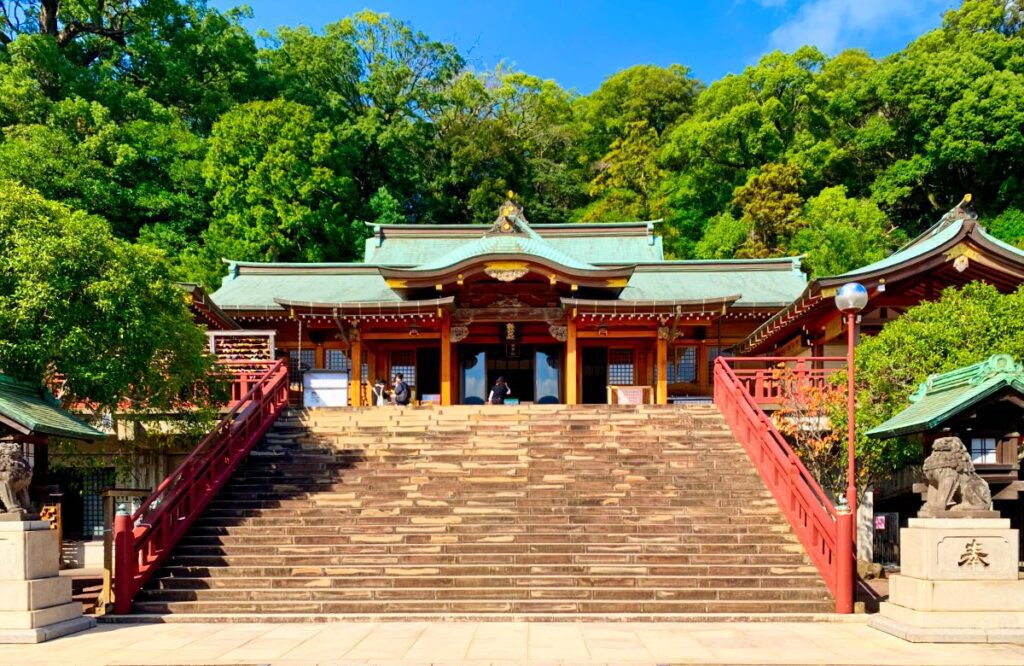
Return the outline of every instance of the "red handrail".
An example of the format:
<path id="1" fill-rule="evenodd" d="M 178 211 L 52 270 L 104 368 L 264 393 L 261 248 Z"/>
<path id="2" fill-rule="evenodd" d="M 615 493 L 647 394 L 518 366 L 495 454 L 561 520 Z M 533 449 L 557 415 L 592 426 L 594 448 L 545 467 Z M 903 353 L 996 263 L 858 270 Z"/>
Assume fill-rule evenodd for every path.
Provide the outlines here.
<path id="1" fill-rule="evenodd" d="M 839 512 L 761 407 L 758 398 L 768 394 L 751 395 L 757 386 L 740 378 L 729 364 L 736 361 L 763 361 L 767 363 L 794 362 L 798 359 L 769 358 L 761 359 L 736 359 L 720 357 L 715 360 L 714 381 L 714 400 L 734 435 L 743 446 L 767 487 L 775 498 L 809 556 L 835 598 L 837 612 L 847 612 L 852 606 L 853 516 L 848 512 Z"/>
<path id="2" fill-rule="evenodd" d="M 784 396 L 786 376 L 783 369 L 788 369 L 792 374 L 789 378 L 794 378 L 802 384 L 822 388 L 826 385 L 829 376 L 835 372 L 837 363 L 845 368 L 846 359 L 842 357 L 722 357 L 735 375 L 758 405 L 779 405 Z M 751 368 L 735 367 L 742 364 L 759 366 Z"/>
<path id="3" fill-rule="evenodd" d="M 133 515 L 119 514 L 115 519 L 114 532 L 115 571 L 114 575 L 115 613 L 122 614 L 130 612 L 132 600 L 171 552 L 180 539 L 232 474 L 243 459 L 268 430 L 288 401 L 288 366 L 284 359 L 272 363 L 264 362 L 269 368 L 255 381 L 242 372 L 241 385 L 251 385 L 237 400 L 233 399 L 230 410 L 181 465 L 165 479 Z"/>

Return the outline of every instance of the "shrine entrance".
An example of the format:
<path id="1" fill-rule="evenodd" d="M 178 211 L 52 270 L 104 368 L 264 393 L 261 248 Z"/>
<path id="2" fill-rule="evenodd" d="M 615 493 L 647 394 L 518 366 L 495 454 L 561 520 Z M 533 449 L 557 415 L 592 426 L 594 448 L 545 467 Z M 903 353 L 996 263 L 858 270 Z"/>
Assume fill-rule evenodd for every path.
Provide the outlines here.
<path id="1" fill-rule="evenodd" d="M 562 371 L 562 347 L 558 345 L 525 345 L 517 343 L 509 343 L 501 345 L 460 345 L 459 357 L 461 377 L 460 386 L 460 403 L 465 404 L 483 404 L 498 377 L 504 377 L 512 392 L 510 398 L 525 402 L 533 402 L 541 404 L 555 404 L 563 402 Z"/>

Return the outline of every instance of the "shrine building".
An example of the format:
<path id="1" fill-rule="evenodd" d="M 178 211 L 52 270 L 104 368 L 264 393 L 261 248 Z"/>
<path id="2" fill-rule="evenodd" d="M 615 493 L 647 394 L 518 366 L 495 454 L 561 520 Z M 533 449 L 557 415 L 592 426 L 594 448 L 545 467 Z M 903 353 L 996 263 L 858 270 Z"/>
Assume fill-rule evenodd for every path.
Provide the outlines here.
<path id="1" fill-rule="evenodd" d="M 530 225 L 519 205 L 507 201 L 493 225 L 377 225 L 365 243 L 364 262 L 308 264 L 227 261 L 228 274 L 212 296 L 192 288 L 193 310 L 217 339 L 210 346 L 224 361 L 285 354 L 291 361 L 294 400 L 301 400 L 301 376 L 341 374 L 360 367 L 359 380 L 346 383 L 344 405 L 369 405 L 373 381 L 403 373 L 418 403 L 481 404 L 498 376 L 506 378 L 517 401 L 562 404 L 637 402 L 665 404 L 710 396 L 713 360 L 720 354 L 757 357 L 844 356 L 843 321 L 831 301 L 839 284 L 861 281 L 870 292 L 869 306 L 858 321 L 859 333 L 872 334 L 915 304 L 938 297 L 943 288 L 981 279 L 1008 293 L 1024 283 L 1024 252 L 986 234 L 965 200 L 930 229 L 887 258 L 840 275 L 807 280 L 798 258 L 666 261 L 656 222 Z M 247 333 L 263 333 L 254 343 Z"/>
<path id="2" fill-rule="evenodd" d="M 289 356 L 293 370 L 345 371 L 359 366 L 361 381 L 349 383 L 348 405 L 367 404 L 373 380 L 402 373 L 419 401 L 452 404 L 480 404 L 497 377 L 504 376 L 517 400 L 540 403 L 666 402 L 709 395 L 712 362 L 722 350 L 740 342 L 803 291 L 807 284 L 798 259 L 667 261 L 653 222 L 531 225 L 518 205 L 506 202 L 493 225 L 378 225 L 366 242 L 364 263 L 312 264 L 230 262 L 221 288 L 211 295 L 193 292 L 194 306 L 210 329 L 272 330 L 276 351 Z M 243 341 L 221 337 L 220 356 L 246 358 Z"/>

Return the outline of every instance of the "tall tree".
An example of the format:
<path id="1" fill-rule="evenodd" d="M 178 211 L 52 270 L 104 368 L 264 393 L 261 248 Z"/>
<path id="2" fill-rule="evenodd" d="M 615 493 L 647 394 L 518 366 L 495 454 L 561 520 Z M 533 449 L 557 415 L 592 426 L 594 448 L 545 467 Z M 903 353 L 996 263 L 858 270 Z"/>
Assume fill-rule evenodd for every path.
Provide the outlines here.
<path id="1" fill-rule="evenodd" d="M 220 257 L 241 260 L 322 261 L 352 259 L 364 234 L 350 215 L 356 191 L 350 168 L 358 162 L 358 154 L 338 131 L 317 118 L 313 109 L 294 102 L 279 100 L 241 105 L 224 115 L 214 127 L 202 172 L 211 191 L 214 218 L 203 236 L 204 244 L 196 268 L 205 267 L 205 283 L 216 284 L 215 276 L 220 273 Z"/>
<path id="2" fill-rule="evenodd" d="M 173 284 L 160 253 L 116 239 L 102 219 L 48 200 L 29 189 L 9 181 L 0 181 L 0 368 L 19 379 L 38 382 L 52 379 L 57 372 L 63 376 L 63 397 L 69 401 L 88 401 L 105 410 L 127 403 L 136 408 L 166 408 L 202 399 L 213 361 L 206 353 L 205 335 L 193 323 L 180 290 Z"/>

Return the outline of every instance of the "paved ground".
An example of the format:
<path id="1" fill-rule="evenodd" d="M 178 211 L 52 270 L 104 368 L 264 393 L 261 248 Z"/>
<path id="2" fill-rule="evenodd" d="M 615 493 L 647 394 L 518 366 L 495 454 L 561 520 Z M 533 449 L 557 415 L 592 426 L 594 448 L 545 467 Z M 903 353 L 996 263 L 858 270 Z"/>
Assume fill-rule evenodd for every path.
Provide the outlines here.
<path id="1" fill-rule="evenodd" d="M 471 665 L 528 663 L 543 664 L 723 664 L 896 664 L 903 666 L 931 664 L 1024 665 L 1024 645 L 913 645 L 873 630 L 861 622 L 812 623 L 461 623 L 221 624 L 103 625 L 88 632 L 38 645 L 0 646 L 0 664 L 53 664 L 83 666 L 110 664 L 453 664 Z"/>

